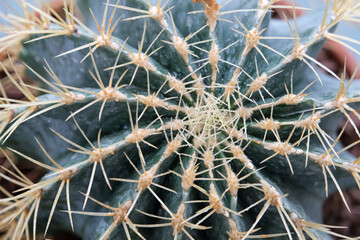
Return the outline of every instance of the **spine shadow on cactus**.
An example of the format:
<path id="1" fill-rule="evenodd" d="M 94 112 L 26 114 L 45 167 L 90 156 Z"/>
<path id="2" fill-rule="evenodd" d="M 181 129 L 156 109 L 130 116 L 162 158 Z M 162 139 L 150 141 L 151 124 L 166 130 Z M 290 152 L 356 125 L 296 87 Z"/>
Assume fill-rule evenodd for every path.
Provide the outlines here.
<path id="1" fill-rule="evenodd" d="M 338 191 L 347 207 L 342 188 L 360 184 L 359 161 L 346 154 L 346 150 L 360 141 L 343 148 L 339 143 L 340 136 L 332 129 L 343 114 L 349 119 L 347 124 L 356 125 L 349 116 L 359 105 L 359 84 L 352 78 L 345 85 L 345 74 L 339 77 L 314 58 L 328 38 L 346 39 L 331 32 L 340 21 L 358 21 L 359 4 L 349 0 L 345 1 L 347 8 L 340 6 L 337 1 L 326 1 L 326 10 L 314 11 L 300 18 L 277 20 L 270 17 L 273 8 L 286 8 L 295 11 L 297 7 L 274 5 L 275 0 L 243 1 L 188 0 L 184 1 L 106 0 L 64 0 L 64 19 L 48 7 L 42 8 L 21 0 L 24 16 L 8 15 L 9 23 L 7 36 L 0 39 L 0 52 L 22 42 L 19 58 L 26 68 L 26 72 L 11 74 L 10 69 L 18 59 L 0 63 L 7 77 L 25 96 L 24 100 L 9 99 L 1 87 L 1 140 L 4 154 L 12 164 L 9 151 L 46 169 L 48 173 L 37 183 L 31 182 L 13 163 L 14 171 L 0 176 L 19 186 L 19 191 L 11 194 L 0 188 L 7 196 L 0 200 L 0 220 L 7 235 L 17 238 L 48 234 L 63 230 L 73 231 L 83 239 L 244 239 L 248 238 L 303 239 L 330 239 L 330 235 L 347 238 L 330 230 L 334 227 L 321 224 L 321 205 L 329 192 Z M 21 75 L 31 76 L 38 85 L 25 84 Z M 32 93 L 33 88 L 41 93 L 38 97 Z M 319 67 L 329 73 L 320 72 Z"/>

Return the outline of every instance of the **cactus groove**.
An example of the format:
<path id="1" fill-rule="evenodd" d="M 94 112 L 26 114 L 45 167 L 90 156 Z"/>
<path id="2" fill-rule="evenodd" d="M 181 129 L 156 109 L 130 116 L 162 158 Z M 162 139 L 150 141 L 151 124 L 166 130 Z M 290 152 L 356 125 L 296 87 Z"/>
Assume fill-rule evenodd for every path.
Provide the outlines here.
<path id="1" fill-rule="evenodd" d="M 33 4 L 25 0 L 18 0 L 24 14 L 0 14 L 6 35 L 0 38 L 0 52 L 10 53 L 0 64 L 0 69 L 6 73 L 1 82 L 11 82 L 25 97 L 20 100 L 8 98 L 1 84 L 0 113 L 1 151 L 13 167 L 0 173 L 0 177 L 19 186 L 20 190 L 11 193 L 0 187 L 4 197 L 0 199 L 0 231 L 5 239 L 35 239 L 62 231 L 72 231 L 82 239 L 263 239 L 329 239 L 333 236 L 348 238 L 332 231 L 333 226 L 321 224 L 321 207 L 328 194 L 339 192 L 346 207 L 350 210 L 342 192 L 345 187 L 360 186 L 360 162 L 345 150 L 359 143 L 359 140 L 344 148 L 339 141 L 347 125 L 338 134 L 336 127 L 343 116 L 356 128 L 351 114 L 360 119 L 356 111 L 360 102 L 360 85 L 353 75 L 347 79 L 345 66 L 344 75 L 338 76 L 315 58 L 328 38 L 360 54 L 346 42 L 360 43 L 334 32 L 335 28 L 342 21 L 359 22 L 360 4 L 354 0 L 328 0 L 322 9 L 308 10 L 304 16 L 296 16 L 297 6 L 276 5 L 277 0 L 167 0 L 62 0 L 63 17 L 47 3 Z M 32 182 L 14 164 L 13 157 L 36 164 L 48 172 L 37 182 Z M 272 10 L 284 8 L 294 13 L 293 19 L 271 19 Z M 33 84 L 24 84 L 24 77 L 33 78 Z"/>

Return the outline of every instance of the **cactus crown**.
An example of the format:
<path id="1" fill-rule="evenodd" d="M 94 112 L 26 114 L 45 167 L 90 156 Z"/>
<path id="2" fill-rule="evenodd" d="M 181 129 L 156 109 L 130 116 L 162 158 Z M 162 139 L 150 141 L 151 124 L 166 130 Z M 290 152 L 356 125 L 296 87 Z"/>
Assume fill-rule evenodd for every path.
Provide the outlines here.
<path id="1" fill-rule="evenodd" d="M 331 226 L 321 224 L 321 204 L 329 192 L 338 191 L 348 207 L 341 188 L 360 184 L 358 161 L 345 151 L 360 141 L 343 148 L 339 140 L 346 127 L 338 134 L 334 127 L 343 115 L 355 127 L 351 113 L 360 119 L 356 109 L 360 100 L 355 74 L 346 82 L 346 70 L 340 77 L 314 58 L 326 40 L 330 39 L 351 48 L 345 41 L 359 42 L 332 32 L 340 21 L 359 21 L 360 4 L 356 1 L 326 1 L 326 9 L 310 11 L 303 18 L 296 15 L 300 7 L 275 4 L 277 0 L 233 0 L 227 1 L 205 0 L 162 1 L 138 0 L 62 0 L 63 16 L 46 2 L 39 6 L 20 0 L 24 15 L 1 14 L 5 36 L 0 39 L 0 53 L 7 52 L 0 65 L 5 74 L 2 80 L 0 106 L 2 152 L 12 167 L 0 176 L 20 187 L 14 194 L 0 188 L 5 196 L 0 201 L 0 228 L 6 239 L 36 238 L 39 233 L 45 235 L 63 230 L 71 230 L 84 239 L 245 239 L 249 238 L 304 239 L 330 239 L 330 235 L 347 238 L 330 230 Z M 11 154 L 40 166 L 47 172 L 40 181 L 34 182 L 21 172 L 11 158 Z M 2 85 L 12 83 L 25 96 L 20 101 L 9 96 Z M 275 9 L 286 9 L 293 14 L 293 19 L 278 20 L 270 17 Z M 33 79 L 33 84 L 26 84 L 25 75 Z"/>

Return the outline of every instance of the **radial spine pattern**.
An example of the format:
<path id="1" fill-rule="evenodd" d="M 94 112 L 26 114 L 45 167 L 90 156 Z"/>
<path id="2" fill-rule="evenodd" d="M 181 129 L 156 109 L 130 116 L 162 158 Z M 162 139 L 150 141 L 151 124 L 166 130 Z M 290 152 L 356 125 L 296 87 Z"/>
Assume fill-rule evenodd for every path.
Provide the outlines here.
<path id="1" fill-rule="evenodd" d="M 154 1 L 146 0 L 62 0 L 60 9 L 48 3 L 33 4 L 25 0 L 18 0 L 24 14 L 0 14 L 6 35 L 0 38 L 1 93 L 0 104 L 0 137 L 2 152 L 11 166 L 0 173 L 0 177 L 18 186 L 19 190 L 11 193 L 0 187 L 4 197 L 0 199 L 0 226 L 4 239 L 35 239 L 65 230 L 72 231 L 83 239 L 263 239 L 331 239 L 331 235 L 343 238 L 348 237 L 332 232 L 332 227 L 321 223 L 321 206 L 328 194 L 337 191 L 350 211 L 343 193 L 345 187 L 360 186 L 359 162 L 345 151 L 360 142 L 356 141 L 345 148 L 339 143 L 347 124 L 356 128 L 353 116 L 359 119 L 360 86 L 355 74 L 346 77 L 346 63 L 343 75 L 339 76 L 315 58 L 328 38 L 360 54 L 346 42 L 360 43 L 356 40 L 334 33 L 335 26 L 341 21 L 360 22 L 360 4 L 356 1 L 326 1 L 326 7 L 319 10 L 310 10 L 302 17 L 295 15 L 301 7 L 280 5 L 274 0 L 181 0 Z M 14 156 L 22 161 L 29 161 L 48 172 L 37 182 L 31 181 L 15 164 Z M 7 95 L 5 84 L 13 84 L 25 98 L 16 99 Z M 293 19 L 284 14 L 282 21 L 271 17 L 272 11 L 281 9 L 291 12 Z M 344 115 L 348 121 L 338 134 L 336 126 Z M 32 78 L 31 85 L 24 78 Z"/>

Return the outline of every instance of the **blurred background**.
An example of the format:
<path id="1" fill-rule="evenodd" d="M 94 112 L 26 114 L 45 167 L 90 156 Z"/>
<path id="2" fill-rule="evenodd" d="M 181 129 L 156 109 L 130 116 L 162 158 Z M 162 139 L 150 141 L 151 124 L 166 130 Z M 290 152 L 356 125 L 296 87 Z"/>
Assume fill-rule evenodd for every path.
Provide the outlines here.
<path id="1" fill-rule="evenodd" d="M 360 191 L 356 189 L 347 189 L 344 193 L 352 212 L 350 215 L 347 210 L 346 210 L 339 195 L 337 194 L 330 196 L 324 205 L 323 210 L 324 221 L 326 224 L 346 226 L 347 228 L 337 230 L 339 233 L 350 236 L 360 236 Z M 319 54 L 318 59 L 331 68 L 341 68 L 340 64 L 337 60 L 346 58 L 345 57 L 353 56 L 356 62 L 360 62 L 360 54 L 358 55 L 344 51 L 342 52 L 344 56 L 339 56 L 339 52 L 335 53 L 336 46 L 328 46 L 328 52 L 323 52 Z M 337 28 L 336 32 L 360 41 L 360 21 L 359 23 L 341 23 Z M 15 0 L 0 0 L 0 13 L 4 14 L 16 12 L 21 13 L 21 8 Z M 295 5 L 301 6 L 313 9 L 324 9 L 325 1 L 319 0 L 296 0 Z M 354 134 L 354 130 L 350 125 L 348 130 L 347 128 L 345 132 L 346 133 L 342 140 L 345 146 L 349 142 L 356 141 L 358 137 Z M 29 166 L 23 166 L 24 171 L 30 176 L 35 179 L 38 177 L 38 174 L 34 174 L 34 170 Z M 360 146 L 356 146 L 349 150 L 354 155 L 358 157 L 360 156 Z M 54 239 L 77 239 L 64 233 L 65 235 L 54 236 Z M 350 46 L 356 49 L 360 49 L 360 42 L 359 44 L 349 43 Z M 293 3 L 293 0 L 287 1 L 280 1 L 283 2 Z M 0 28 L 0 37 L 4 35 Z M 36 2 L 36 0 L 30 0 L 27 2 Z M 360 124 L 357 120 L 357 125 L 360 126 Z M 2 187 L 4 183 L 0 181 Z M 277 14 L 278 18 L 281 14 Z M 0 22 L 5 23 L 1 19 Z M 340 126 L 345 123 L 340 123 Z M 2 164 L 1 159 L 0 164 Z"/>

